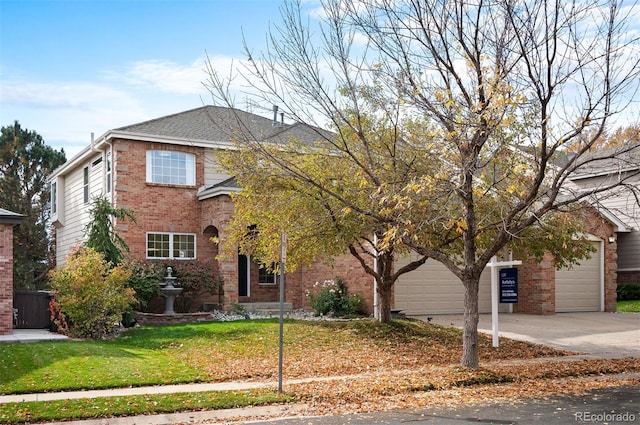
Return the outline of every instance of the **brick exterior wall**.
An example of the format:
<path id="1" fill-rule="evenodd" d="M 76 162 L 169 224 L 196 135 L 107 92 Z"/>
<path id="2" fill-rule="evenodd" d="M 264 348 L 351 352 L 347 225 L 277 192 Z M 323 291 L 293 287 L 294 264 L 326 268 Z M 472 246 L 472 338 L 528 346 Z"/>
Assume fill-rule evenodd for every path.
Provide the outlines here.
<path id="1" fill-rule="evenodd" d="M 617 271 L 617 282 L 620 284 L 640 284 L 640 271 Z"/>
<path id="2" fill-rule="evenodd" d="M 302 267 L 292 273 L 287 273 L 285 277 L 285 301 L 292 302 L 294 309 L 309 308 L 309 301 L 306 295 L 307 291 L 312 290 L 315 283 L 339 277 L 343 279 L 347 285 L 350 293 L 354 294 L 359 293 L 364 297 L 368 314 L 373 311 L 373 278 L 367 275 L 357 261 L 350 255 L 344 255 L 334 259 L 331 264 L 318 263 L 310 267 Z M 253 262 L 250 267 L 250 280 L 249 297 L 238 297 L 238 259 L 225 256 L 218 266 L 224 282 L 224 304 L 228 307 L 235 303 L 244 302 L 277 302 L 279 298 L 279 286 L 271 284 L 259 284 L 259 265 Z M 220 242 L 222 252 L 226 239 L 225 230 L 233 215 L 233 202 L 229 196 L 224 195 L 201 201 L 201 228 L 211 228 L 215 230 Z"/>
<path id="3" fill-rule="evenodd" d="M 135 142 L 118 139 L 113 142 L 114 154 L 114 168 L 113 175 L 116 198 L 115 203 L 116 207 L 124 207 L 132 209 L 136 215 L 136 223 L 127 222 L 117 222 L 117 231 L 126 241 L 134 259 L 142 260 L 146 259 L 146 232 L 163 232 L 192 233 L 196 235 L 196 255 L 199 260 L 213 263 L 218 248 L 203 235 L 204 231 L 200 225 L 201 207 L 197 197 L 197 188 L 204 184 L 204 153 L 203 149 L 185 146 L 165 145 L 154 143 Z M 196 158 L 196 184 L 192 186 L 184 186 L 146 183 L 146 150 L 173 150 L 195 154 Z"/>
<path id="4" fill-rule="evenodd" d="M 13 331 L 13 224 L 8 224 L 0 223 L 0 335 L 11 335 Z"/>
<path id="5" fill-rule="evenodd" d="M 555 314 L 555 269 L 553 265 L 551 254 L 546 254 L 542 261 L 538 262 L 530 260 L 525 260 L 522 265 L 518 267 L 519 282 L 518 283 L 518 303 L 513 304 L 513 311 L 516 313 L 525 313 L 543 315 Z"/>
<path id="6" fill-rule="evenodd" d="M 226 235 L 225 230 L 232 217 L 234 208 L 230 196 L 224 195 L 199 201 L 196 190 L 204 184 L 204 152 L 202 148 L 116 139 L 113 143 L 113 158 L 114 162 L 113 179 L 116 206 L 130 208 L 136 213 L 136 223 L 118 222 L 116 228 L 129 246 L 132 258 L 142 261 L 146 260 L 146 232 L 164 232 L 191 233 L 196 235 L 196 253 L 198 261 L 214 266 L 216 272 L 223 280 L 224 305 L 228 310 L 234 303 L 242 302 L 279 301 L 279 285 L 258 284 L 259 265 L 251 264 L 250 297 L 238 297 L 238 259 L 225 257 L 218 260 L 218 255 L 223 252 Z M 350 293 L 359 293 L 365 298 L 368 312 L 372 312 L 373 298 L 373 278 L 365 274 L 360 265 L 350 254 L 335 258 L 332 264 L 317 264 L 311 267 L 305 267 L 286 275 L 285 300 L 292 303 L 295 309 L 310 307 L 305 292 L 312 289 L 315 282 L 320 282 L 339 276 L 347 283 Z M 192 153 L 196 158 L 196 181 L 194 186 L 181 186 L 146 183 L 146 151 L 164 149 Z M 205 302 L 218 303 L 218 294 L 202 297 L 195 302 L 196 307 Z M 221 242 L 219 247 L 210 240 L 214 235 Z"/>
<path id="7" fill-rule="evenodd" d="M 197 194 L 198 188 L 204 185 L 204 168 L 205 154 L 203 148 L 117 139 L 113 143 L 113 179 L 116 206 L 130 208 L 136 213 L 137 223 L 123 222 L 117 223 L 117 230 L 130 247 L 132 258 L 140 260 L 146 260 L 146 232 L 161 232 L 192 233 L 196 235 L 196 250 L 197 260 L 214 266 L 216 273 L 223 279 L 224 305 L 228 308 L 239 302 L 277 301 L 279 297 L 278 285 L 258 284 L 258 264 L 252 264 L 250 274 L 250 297 L 238 297 L 238 257 L 216 259 L 223 250 L 226 237 L 225 230 L 233 215 L 233 202 L 229 196 L 223 195 L 199 201 Z M 331 264 L 318 263 L 311 267 L 304 267 L 286 276 L 285 299 L 293 304 L 294 308 L 310 308 L 306 292 L 313 290 L 314 283 L 339 277 L 344 280 L 352 294 L 359 293 L 364 297 L 368 313 L 373 312 L 373 278 L 366 274 L 356 259 L 348 254 L 335 259 Z M 514 312 L 538 314 L 555 314 L 555 271 L 551 257 L 546 256 L 540 263 L 526 259 L 520 269 L 520 302 L 514 305 Z M 192 153 L 196 158 L 196 180 L 194 186 L 182 186 L 146 183 L 146 151 L 164 149 Z M 588 226 L 588 232 L 604 240 L 605 311 L 616 311 L 616 277 L 617 261 L 616 244 L 605 242 L 614 232 L 614 227 L 595 210 L 585 209 L 583 213 Z M 200 299 L 197 303 L 208 302 L 218 303 L 218 294 Z M 209 239 L 215 235 L 220 242 L 220 248 Z"/>

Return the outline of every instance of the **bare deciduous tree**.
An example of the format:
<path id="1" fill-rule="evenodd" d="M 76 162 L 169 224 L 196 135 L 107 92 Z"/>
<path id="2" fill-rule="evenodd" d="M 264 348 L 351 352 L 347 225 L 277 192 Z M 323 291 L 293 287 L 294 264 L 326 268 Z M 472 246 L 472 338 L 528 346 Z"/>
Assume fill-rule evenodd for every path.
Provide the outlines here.
<path id="1" fill-rule="evenodd" d="M 627 29 L 635 6 L 613 1 L 564 2 L 559 0 L 521 1 L 516 0 L 472 1 L 446 0 L 325 0 L 316 15 L 305 15 L 300 2 L 286 3 L 282 9 L 283 22 L 272 29 L 267 50 L 257 57 L 247 46 L 248 61 L 240 70 L 241 79 L 258 91 L 259 100 L 280 104 L 298 121 L 317 124 L 317 117 L 324 117 L 338 137 L 325 139 L 335 155 L 353 160 L 353 168 L 368 176 L 367 184 L 379 186 L 380 198 L 393 199 L 392 209 L 407 211 L 420 207 L 420 215 L 396 214 L 383 233 L 378 243 L 379 250 L 398 240 L 423 256 L 438 260 L 460 279 L 466 290 L 462 366 L 478 367 L 478 286 L 481 273 L 492 257 L 511 246 L 536 253 L 546 239 L 558 265 L 571 263 L 588 254 L 587 244 L 570 243 L 582 230 L 574 212 L 585 201 L 609 194 L 613 188 L 638 189 L 625 183 L 636 176 L 627 173 L 587 190 L 572 187 L 570 177 L 605 160 L 613 161 L 636 147 L 628 144 L 600 156 L 589 152 L 614 117 L 628 112 L 638 88 L 638 38 Z M 362 124 L 370 117 L 395 117 L 405 154 L 413 149 L 416 171 L 394 185 L 379 184 L 374 175 L 380 162 L 365 160 L 381 153 L 370 150 L 370 129 Z M 262 150 L 283 175 L 313 184 L 290 160 L 281 160 L 272 150 Z M 216 98 L 231 106 L 229 81 L 210 69 L 210 86 Z M 339 201 L 335 193 L 324 185 L 315 185 L 323 195 Z M 306 16 L 320 16 L 318 27 L 313 25 Z M 252 143 L 255 152 L 259 152 L 261 143 Z M 353 155 L 355 145 L 363 156 Z M 383 217 L 373 210 L 368 215 Z"/>

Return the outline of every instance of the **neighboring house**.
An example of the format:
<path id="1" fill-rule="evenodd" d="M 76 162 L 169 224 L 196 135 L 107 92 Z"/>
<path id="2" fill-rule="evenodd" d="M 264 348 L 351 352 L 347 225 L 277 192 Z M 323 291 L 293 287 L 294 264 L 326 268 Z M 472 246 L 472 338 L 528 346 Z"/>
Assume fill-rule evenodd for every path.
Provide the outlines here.
<path id="1" fill-rule="evenodd" d="M 617 282 L 622 283 L 640 283 L 640 199 L 626 188 L 618 188 L 595 196 L 597 200 L 592 201 L 600 211 L 616 221 L 616 238 L 618 253 L 618 259 Z M 625 146 L 626 153 L 616 153 L 616 148 L 595 152 L 589 155 L 585 159 L 588 163 L 580 173 L 573 176 L 572 183 L 582 190 L 589 190 L 625 180 L 625 185 L 640 189 L 640 146 Z"/>
<path id="2" fill-rule="evenodd" d="M 84 239 L 83 229 L 89 219 L 88 210 L 92 197 L 103 194 L 110 197 L 115 206 L 133 209 L 137 218 L 137 224 L 117 223 L 117 230 L 127 243 L 135 260 L 191 259 L 213 265 L 224 284 L 224 305 L 229 308 L 236 303 L 278 301 L 277 278 L 243 255 L 217 261 L 218 247 L 210 239 L 215 236 L 224 244 L 226 227 L 234 214 L 231 194 L 240 190 L 234 179 L 218 170 L 216 155 L 221 149 L 233 149 L 233 132 L 242 131 L 253 134 L 256 140 L 285 141 L 290 137 L 309 142 L 317 140 L 317 130 L 301 124 L 289 125 L 277 120 L 275 112 L 273 120 L 238 110 L 208 106 L 108 131 L 51 175 L 52 220 L 56 230 L 57 265 L 64 264 L 66 255 Z M 550 258 L 538 263 L 526 259 L 520 269 L 520 302 L 513 307 L 513 311 L 540 314 L 551 314 L 562 311 L 615 311 L 616 249 L 615 237 L 610 244 L 609 238 L 621 229 L 615 219 L 592 210 L 587 218 L 596 253 L 592 258 L 569 270 L 555 271 Z M 409 314 L 462 313 L 463 285 L 452 273 L 435 261 L 429 261 L 421 268 L 400 278 L 394 290 L 395 307 Z M 339 276 L 345 280 L 351 293 L 362 293 L 369 313 L 373 308 L 373 280 L 352 256 L 345 255 L 335 259 L 332 265 L 318 264 L 287 274 L 285 299 L 295 308 L 309 307 L 306 293 L 316 283 Z M 489 276 L 486 272 L 481 281 L 480 312 L 490 312 Z M 510 308 L 503 304 L 502 312 Z"/>
<path id="3" fill-rule="evenodd" d="M 277 277 L 244 256 L 218 261 L 218 247 L 210 239 L 215 236 L 224 244 L 226 227 L 234 213 L 230 194 L 239 190 L 235 180 L 220 172 L 215 155 L 222 149 L 233 149 L 233 132 L 244 131 L 260 140 L 285 141 L 291 137 L 310 142 L 317 140 L 317 130 L 300 124 L 287 124 L 242 111 L 210 106 L 200 108 L 108 131 L 51 175 L 52 221 L 56 230 L 57 265 L 62 265 L 71 250 L 82 243 L 92 198 L 99 195 L 107 195 L 117 207 L 125 207 L 134 210 L 137 223 L 116 223 L 116 229 L 129 246 L 132 258 L 139 260 L 195 260 L 212 265 L 223 280 L 224 304 L 229 307 L 236 303 L 278 301 Z M 352 293 L 362 293 L 370 309 L 373 299 L 372 278 L 366 275 L 354 257 L 347 255 L 336 259 L 332 265 L 322 264 L 303 268 L 287 275 L 286 300 L 295 308 L 309 306 L 305 291 L 312 289 L 314 283 L 340 276 L 346 281 Z M 217 295 L 209 301 L 218 302 Z"/>
<path id="4" fill-rule="evenodd" d="M 0 335 L 11 335 L 13 331 L 13 321 L 14 317 L 13 306 L 13 229 L 22 222 L 23 216 L 19 214 L 0 208 Z"/>

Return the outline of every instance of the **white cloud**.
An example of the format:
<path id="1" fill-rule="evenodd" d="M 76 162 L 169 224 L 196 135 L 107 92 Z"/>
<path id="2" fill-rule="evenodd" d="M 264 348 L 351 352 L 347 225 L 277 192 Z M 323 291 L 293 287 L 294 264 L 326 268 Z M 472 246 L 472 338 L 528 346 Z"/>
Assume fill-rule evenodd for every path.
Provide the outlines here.
<path id="1" fill-rule="evenodd" d="M 48 144 L 56 148 L 64 147 L 68 157 L 90 143 L 90 135 L 93 131 L 97 137 L 107 130 L 147 119 L 152 118 L 136 97 L 131 94 L 113 87 L 94 83 L 69 81 L 37 82 L 12 80 L 0 82 L 0 88 L 2 108 L 3 126 L 15 120 L 20 121 L 23 126 L 40 134 Z"/>
<path id="2" fill-rule="evenodd" d="M 2 103 L 42 108 L 78 108 L 102 102 L 124 102 L 128 103 L 133 100 L 125 93 L 108 86 L 85 82 L 51 82 L 43 83 L 13 80 L 15 81 L 1 81 Z"/>
<path id="3" fill-rule="evenodd" d="M 127 66 L 124 72 L 109 71 L 105 73 L 109 79 L 122 82 L 140 88 L 150 88 L 159 90 L 166 93 L 187 94 L 199 94 L 203 92 L 202 82 L 206 76 L 204 69 L 204 58 L 199 58 L 189 64 L 184 65 L 169 61 L 159 60 L 139 61 L 131 63 Z"/>

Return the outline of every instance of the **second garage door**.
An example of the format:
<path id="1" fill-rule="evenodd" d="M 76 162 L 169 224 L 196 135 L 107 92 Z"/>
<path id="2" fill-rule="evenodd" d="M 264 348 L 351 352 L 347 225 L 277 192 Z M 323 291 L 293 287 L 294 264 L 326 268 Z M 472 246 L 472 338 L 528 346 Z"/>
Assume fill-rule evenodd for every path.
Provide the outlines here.
<path id="1" fill-rule="evenodd" d="M 601 242 L 592 242 L 596 251 L 592 254 L 590 259 L 581 260 L 580 265 L 576 265 L 569 269 L 563 269 L 556 271 L 555 293 L 556 305 L 556 312 L 578 312 L 601 311 L 601 299 L 602 277 Z"/>

